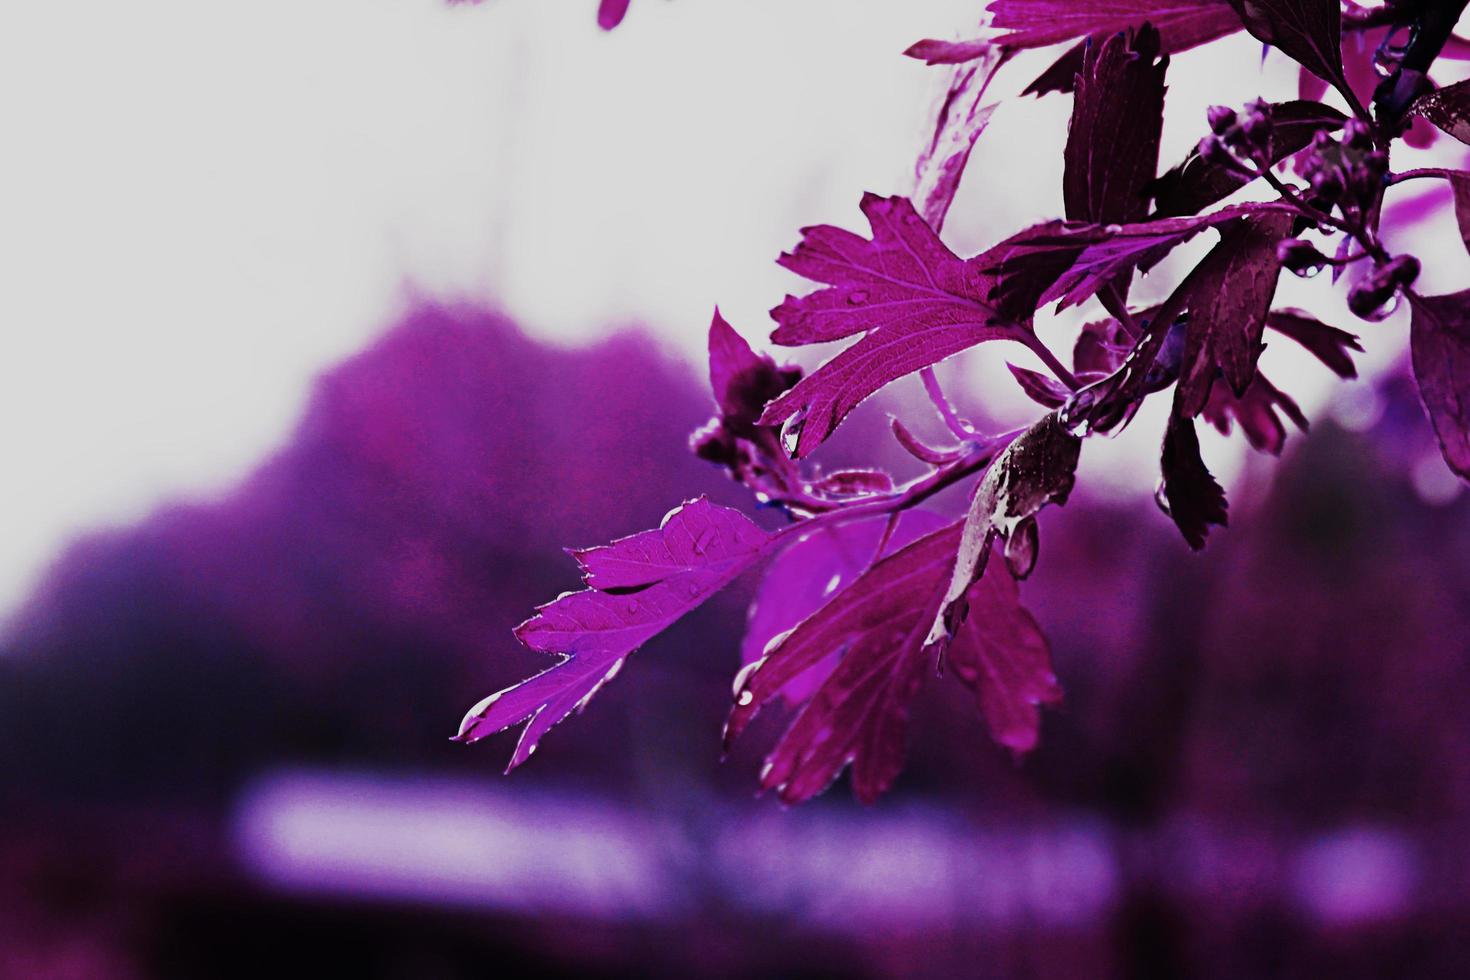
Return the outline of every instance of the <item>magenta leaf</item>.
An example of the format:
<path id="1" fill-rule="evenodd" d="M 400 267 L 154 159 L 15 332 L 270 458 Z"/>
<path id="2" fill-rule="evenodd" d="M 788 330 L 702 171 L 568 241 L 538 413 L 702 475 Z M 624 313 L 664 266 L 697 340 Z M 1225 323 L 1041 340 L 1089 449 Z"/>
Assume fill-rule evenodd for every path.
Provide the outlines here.
<path id="1" fill-rule="evenodd" d="M 1277 409 L 1304 432 L 1310 425 L 1294 399 L 1277 388 L 1258 371 L 1244 395 L 1238 396 L 1226 386 L 1214 385 L 1201 415 L 1223 435 L 1231 434 L 1233 423 L 1238 423 L 1249 444 L 1257 451 L 1279 455 L 1283 449 L 1287 433 Z"/>
<path id="2" fill-rule="evenodd" d="M 1089 47 L 1080 73 L 1064 153 L 1063 199 L 1067 219 L 1101 224 L 1133 222 L 1144 217 L 1148 209 L 1147 187 L 1155 180 L 1162 123 L 1167 57 L 1160 57 L 1159 33 L 1146 25 L 1127 35 L 1119 33 Z"/>
<path id="3" fill-rule="evenodd" d="M 1203 463 L 1193 420 L 1176 413 L 1170 417 L 1163 443 L 1161 458 L 1161 481 L 1156 498 L 1160 506 L 1172 519 L 1190 547 L 1195 550 L 1203 549 L 1210 526 L 1227 526 L 1227 505 L 1224 491 Z"/>
<path id="4" fill-rule="evenodd" d="M 773 558 L 750 609 L 746 633 L 741 647 L 743 666 L 760 660 L 775 641 L 824 606 L 834 595 L 854 582 L 873 563 L 946 524 L 942 517 L 926 511 L 906 511 L 891 530 L 887 516 L 813 528 Z M 834 651 L 783 686 L 779 692 L 792 705 L 807 701 L 828 677 L 840 656 Z"/>
<path id="5" fill-rule="evenodd" d="M 473 742 L 529 719 L 511 758 L 508 771 L 525 762 L 548 729 L 584 704 L 619 670 L 626 656 L 704 601 L 754 563 L 773 539 L 736 510 L 716 505 L 701 497 L 670 512 L 658 529 L 622 538 L 607 546 L 574 552 L 591 589 L 565 595 L 539 608 L 536 615 L 516 628 L 516 637 L 533 650 L 562 655 L 562 661 L 532 678 L 487 697 L 467 712 L 455 740 Z"/>
<path id="6" fill-rule="evenodd" d="M 727 744 L 743 731 L 758 711 L 796 680 L 839 653 L 837 663 L 768 756 L 760 779 L 763 789 L 776 789 L 782 802 L 797 803 L 821 793 L 850 763 L 854 795 L 869 804 L 891 785 L 902 768 L 910 704 L 926 673 L 922 641 L 962 532 L 958 522 L 924 536 L 873 565 L 771 649 L 745 672 L 726 729 Z M 962 648 L 967 683 L 977 684 L 981 707 L 997 740 L 1020 752 L 1035 743 L 1035 705 L 1054 702 L 1058 696 L 1045 643 L 1018 602 L 1013 582 L 976 590 L 976 618 L 954 642 Z"/>
<path id="7" fill-rule="evenodd" d="M 1036 48 L 1089 36 L 1114 33 L 1149 23 L 1160 32 L 1165 42 L 1165 53 L 1178 52 L 1239 30 L 1241 22 L 1227 0 L 993 0 L 989 7 L 993 28 L 1009 31 L 995 41 L 1013 50 Z"/>
<path id="8" fill-rule="evenodd" d="M 1443 456 L 1452 470 L 1464 478 L 1470 479 L 1470 289 L 1456 293 L 1438 296 L 1421 297 L 1411 294 L 1412 312 L 1410 342 L 1412 366 L 1422 401 L 1438 438 Z"/>
<path id="9" fill-rule="evenodd" d="M 1293 217 L 1284 213 L 1254 215 L 1222 229 L 1222 239 L 1191 274 L 1188 304 L 1189 324 L 1179 383 L 1180 411 L 1189 417 L 1199 414 L 1208 399 L 1217 368 L 1238 395 L 1243 394 L 1251 382 L 1262 346 L 1261 338 L 1281 268 L 1276 256 L 1276 243 L 1289 234 Z"/>
<path id="10" fill-rule="evenodd" d="M 937 234 L 941 229 L 975 144 L 989 122 L 995 106 L 982 106 L 981 101 L 990 78 L 1005 60 L 1005 56 L 998 52 L 984 64 L 957 70 L 938 112 L 933 135 L 916 162 L 914 204 L 918 212 Z"/>
<path id="11" fill-rule="evenodd" d="M 802 242 L 779 262 L 799 274 L 830 286 L 801 298 L 791 296 L 771 313 L 778 325 L 771 338 L 777 343 L 797 345 L 834 340 L 865 332 L 864 336 L 768 405 L 759 422 L 768 426 L 784 422 L 794 457 L 804 457 L 826 439 L 854 407 L 888 383 L 986 340 L 1022 338 L 1025 327 L 997 321 L 994 309 L 983 298 L 987 283 L 973 268 L 953 254 L 903 197 L 882 198 L 865 194 L 861 205 L 873 229 L 872 240 L 827 225 L 804 229 Z"/>
<path id="12" fill-rule="evenodd" d="M 1451 84 L 1420 97 L 1413 104 L 1410 110 L 1426 119 L 1436 127 L 1463 143 L 1470 144 L 1470 79 Z"/>
<path id="13" fill-rule="evenodd" d="M 1236 170 L 1205 161 L 1195 147 L 1180 163 L 1157 179 L 1151 189 L 1156 201 L 1156 217 L 1166 217 L 1194 214 L 1228 196 L 1255 179 Z M 1317 131 L 1334 131 L 1342 127 L 1347 118 L 1335 109 L 1317 102 L 1291 101 L 1270 106 L 1270 118 L 1273 126 L 1270 147 L 1270 158 L 1273 164 L 1306 148 Z"/>
<path id="14" fill-rule="evenodd" d="M 928 626 L 925 645 L 942 651 L 957 633 L 966 616 L 965 593 L 984 573 L 991 545 L 997 537 L 1004 539 L 1006 563 L 1014 577 L 1026 578 L 1035 562 L 1037 546 L 1036 514 L 1049 503 L 1064 504 L 1074 484 L 1082 441 L 1061 425 L 1056 414 L 1051 412 L 1020 435 L 993 463 L 975 491 L 944 595 Z"/>
<path id="15" fill-rule="evenodd" d="M 1000 49 L 993 41 L 986 39 L 951 41 L 925 39 L 914 43 L 902 53 L 906 56 L 923 61 L 930 66 L 960 64 L 986 57 Z"/>
<path id="16" fill-rule="evenodd" d="M 601 0 L 597 16 L 599 26 L 604 30 L 611 30 L 615 28 L 623 21 L 628 9 L 630 0 Z"/>
<path id="17" fill-rule="evenodd" d="M 1341 49 L 1341 0 L 1230 0 L 1249 33 L 1265 43 L 1274 46 L 1325 81 L 1344 91 L 1350 91 L 1344 73 Z"/>
<path id="18" fill-rule="evenodd" d="M 1362 348 L 1356 335 L 1322 323 L 1306 312 L 1292 308 L 1273 310 L 1267 316 L 1266 325 L 1294 341 L 1316 357 L 1327 367 L 1340 377 L 1346 379 L 1356 378 L 1357 372 L 1350 351 L 1363 352 Z"/>

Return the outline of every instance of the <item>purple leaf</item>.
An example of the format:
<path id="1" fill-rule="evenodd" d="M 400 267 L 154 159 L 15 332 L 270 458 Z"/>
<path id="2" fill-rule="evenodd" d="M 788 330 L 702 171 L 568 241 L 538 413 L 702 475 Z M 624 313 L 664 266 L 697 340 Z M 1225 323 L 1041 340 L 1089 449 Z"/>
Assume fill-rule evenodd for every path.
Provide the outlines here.
<path id="1" fill-rule="evenodd" d="M 1341 53 L 1341 0 L 1230 0 L 1249 33 L 1265 43 L 1274 46 L 1325 81 L 1342 90 L 1348 90 Z"/>
<path id="2" fill-rule="evenodd" d="M 599 26 L 603 29 L 609 31 L 615 28 L 623 21 L 628 9 L 630 0 L 601 0 L 597 16 Z"/>
<path id="3" fill-rule="evenodd" d="M 1470 479 L 1470 289 L 1456 293 L 1438 296 L 1421 297 L 1410 294 L 1412 309 L 1410 345 L 1413 369 L 1422 401 L 1436 433 L 1446 462 L 1461 477 Z"/>
<path id="4" fill-rule="evenodd" d="M 1194 421 L 1175 412 L 1170 418 L 1163 443 L 1161 458 L 1162 479 L 1156 498 L 1160 506 L 1172 519 L 1191 548 L 1198 551 L 1203 548 L 1211 525 L 1227 526 L 1227 505 L 1224 491 L 1202 462 Z"/>
<path id="5" fill-rule="evenodd" d="M 1149 206 L 1145 190 L 1155 179 L 1163 118 L 1164 78 L 1169 59 L 1159 56 L 1159 33 L 1146 25 L 1130 35 L 1116 34 L 1088 48 L 1078 82 L 1064 155 L 1063 197 L 1067 219 L 1101 224 L 1133 222 L 1144 217 Z"/>
<path id="6" fill-rule="evenodd" d="M 805 457 L 830 435 L 853 408 L 888 383 L 986 340 L 1019 338 L 1024 328 L 1010 323 L 996 323 L 995 311 L 984 299 L 987 281 L 951 252 L 904 198 L 865 195 L 861 205 L 874 231 L 872 240 L 829 226 L 807 228 L 797 250 L 781 257 L 781 265 L 830 287 L 801 298 L 791 296 L 771 313 L 779 325 L 772 338 L 779 344 L 808 344 L 838 339 L 866 331 L 866 335 L 768 405 L 759 423 L 769 425 L 785 422 L 795 457 Z"/>
<path id="7" fill-rule="evenodd" d="M 984 64 L 957 70 L 937 115 L 934 132 L 929 143 L 916 162 L 914 202 L 918 212 L 937 234 L 941 229 L 976 141 L 987 126 L 995 106 L 982 106 L 981 101 L 990 78 L 1005 60 L 1005 55 L 997 50 Z"/>
<path id="8" fill-rule="evenodd" d="M 1309 423 L 1294 399 L 1277 388 L 1258 372 L 1243 396 L 1237 396 L 1226 386 L 1214 386 L 1201 415 L 1223 435 L 1230 435 L 1233 423 L 1238 423 L 1249 444 L 1257 451 L 1279 455 L 1284 447 L 1287 431 L 1276 410 L 1284 414 L 1302 431 L 1309 429 Z"/>
<path id="9" fill-rule="evenodd" d="M 1331 370 L 1344 379 L 1356 378 L 1357 372 L 1349 351 L 1363 352 L 1357 336 L 1322 323 L 1303 311 L 1291 308 L 1273 310 L 1268 314 L 1266 325 L 1294 341 L 1316 357 Z"/>
<path id="10" fill-rule="evenodd" d="M 993 41 L 986 39 L 951 41 L 926 39 L 916 42 L 903 52 L 905 56 L 923 61 L 928 65 L 955 65 L 982 58 L 997 51 L 998 47 Z"/>
<path id="11" fill-rule="evenodd" d="M 1262 346 L 1261 338 L 1280 272 L 1275 243 L 1289 234 L 1293 218 L 1284 212 L 1251 216 L 1223 229 L 1220 242 L 1191 273 L 1188 304 L 1189 324 L 1179 383 L 1180 411 L 1191 419 L 1205 407 L 1217 367 L 1236 394 L 1243 394 L 1251 381 Z"/>
<path id="12" fill-rule="evenodd" d="M 1058 703 L 1063 693 L 1052 670 L 1049 646 L 1034 617 L 1020 604 L 1018 585 L 1003 563 L 991 563 L 964 596 L 969 610 L 967 620 L 946 651 L 947 662 L 954 675 L 973 689 L 993 740 L 1020 755 L 1036 748 L 1040 729 L 1040 706 Z"/>
<path id="13" fill-rule="evenodd" d="M 1181 51 L 1240 29 L 1241 23 L 1227 0 L 993 0 L 989 7 L 993 28 L 1009 31 L 997 39 L 997 43 L 1013 49 L 1037 48 L 1085 37 L 1116 33 L 1149 21 L 1165 39 L 1165 53 Z"/>
<path id="14" fill-rule="evenodd" d="M 1157 179 L 1151 189 L 1156 201 L 1156 216 L 1163 217 L 1193 214 L 1233 193 L 1254 179 L 1237 171 L 1206 162 L 1195 147 L 1180 163 Z M 1347 118 L 1333 108 L 1316 102 L 1292 101 L 1273 105 L 1269 114 L 1273 125 L 1269 156 L 1273 164 L 1303 149 L 1310 143 L 1315 132 L 1341 129 Z"/>
<path id="15" fill-rule="evenodd" d="M 890 786 L 902 768 L 909 708 L 925 674 L 922 638 L 952 563 L 962 527 L 957 523 L 931 533 L 878 562 L 802 623 L 745 674 L 726 728 L 727 743 L 743 731 L 758 711 L 795 680 L 839 651 L 840 660 L 768 756 L 760 781 L 765 789 L 777 789 L 782 802 L 797 803 L 820 793 L 851 763 L 854 795 L 868 804 Z M 987 643 L 963 650 L 967 673 L 979 680 L 981 704 L 993 732 L 1012 749 L 1034 743 L 1034 719 L 1027 717 L 1028 706 L 1056 700 L 1055 679 L 1035 626 L 1002 584 L 977 595 L 977 607 L 986 610 L 986 619 L 976 618 L 956 640 L 956 644 L 976 642 L 966 632 L 996 630 Z"/>
<path id="16" fill-rule="evenodd" d="M 1030 571 L 1036 555 L 1036 514 L 1049 503 L 1064 504 L 1073 486 L 1082 441 L 1059 424 L 1056 413 L 1050 413 L 1024 432 L 994 461 L 974 493 L 944 596 L 928 627 L 924 645 L 942 650 L 954 638 L 966 616 L 964 597 L 969 587 L 983 575 L 992 542 L 997 536 L 1005 541 L 1007 563 L 1015 577 L 1024 578 Z"/>
<path id="17" fill-rule="evenodd" d="M 730 560 L 741 560 L 759 551 L 770 536 L 737 510 L 713 504 L 702 496 L 670 512 L 657 530 L 642 532 L 618 539 L 609 544 L 570 552 L 581 568 L 586 585 L 592 589 L 605 592 L 643 588 L 673 577 L 708 571 Z"/>
<path id="18" fill-rule="evenodd" d="M 1451 84 L 1422 96 L 1413 103 L 1410 110 L 1426 119 L 1439 129 L 1463 143 L 1470 144 L 1470 79 Z"/>
<path id="19" fill-rule="evenodd" d="M 616 674 L 627 655 L 704 601 L 755 562 L 773 538 L 735 510 L 712 504 L 702 496 L 670 512 L 658 529 L 623 538 L 607 546 L 574 552 L 593 589 L 567 594 L 539 608 L 536 615 L 516 628 L 516 636 L 532 650 L 563 655 L 561 662 L 534 677 L 487 697 L 467 712 L 455 740 L 471 743 L 529 718 L 506 771 L 529 759 L 542 735 L 574 710 L 580 710 L 602 685 Z"/>
<path id="20" fill-rule="evenodd" d="M 928 511 L 913 510 L 905 512 L 884 543 L 889 521 L 887 517 L 814 528 L 772 559 L 749 611 L 749 619 L 742 647 L 742 666 L 758 662 L 775 640 L 815 613 L 838 592 L 854 582 L 872 563 L 946 524 L 944 519 Z M 779 692 L 792 705 L 807 701 L 827 678 L 840 657 L 835 650 L 784 685 Z"/>

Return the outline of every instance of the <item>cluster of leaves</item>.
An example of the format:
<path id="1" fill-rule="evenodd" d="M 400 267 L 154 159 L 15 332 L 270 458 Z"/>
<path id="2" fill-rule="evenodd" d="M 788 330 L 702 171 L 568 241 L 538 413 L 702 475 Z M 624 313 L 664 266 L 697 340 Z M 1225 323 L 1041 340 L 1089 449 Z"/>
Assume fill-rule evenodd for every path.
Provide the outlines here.
<path id="1" fill-rule="evenodd" d="M 1354 335 L 1273 301 L 1282 269 L 1304 276 L 1361 263 L 1371 268 L 1349 291 L 1349 308 L 1367 321 L 1382 319 L 1402 295 L 1412 304 L 1412 367 L 1448 465 L 1470 479 L 1470 291 L 1427 297 L 1414 292 L 1418 259 L 1386 251 L 1378 232 L 1385 191 L 1408 178 L 1448 180 L 1470 248 L 1470 171 L 1391 171 L 1389 152 L 1417 116 L 1470 144 L 1470 81 L 1436 88 L 1427 73 L 1439 55 L 1466 46 L 1451 31 L 1465 3 L 1400 0 L 1371 8 L 1329 0 L 992 0 L 988 35 L 963 42 L 919 41 L 907 53 L 954 72 L 908 196 L 863 196 L 868 236 L 829 226 L 809 227 L 779 263 L 817 286 L 773 308 L 775 345 L 850 344 L 807 376 L 755 352 L 716 312 L 709 331 L 710 378 L 718 414 L 692 438 L 693 449 L 791 519 L 775 532 L 701 497 L 671 511 L 659 528 L 575 553 L 587 588 L 544 605 L 516 633 L 530 648 L 561 656 L 557 665 L 472 707 L 457 738 L 470 742 L 526 721 L 510 766 L 524 762 L 549 727 L 587 702 L 639 646 L 744 572 L 763 566 L 725 736 L 728 745 L 765 706 L 784 701 L 796 715 L 767 757 L 760 784 L 791 803 L 817 795 L 850 764 L 855 795 L 869 802 L 890 786 L 902 766 L 908 712 L 917 690 L 938 663 L 972 690 L 995 741 L 1020 754 L 1036 746 L 1041 708 L 1061 697 L 1043 634 L 1020 602 L 1018 586 L 1038 560 L 1040 511 L 1067 500 L 1085 438 L 1127 426 L 1146 397 L 1172 388 L 1156 498 L 1192 549 L 1228 519 L 1225 494 L 1200 457 L 1197 418 L 1228 434 L 1237 426 L 1254 449 L 1279 455 L 1289 422 L 1307 428 L 1301 408 L 1257 369 L 1268 331 L 1299 344 L 1342 378 L 1354 377 Z M 979 255 L 961 258 L 939 236 L 969 156 L 992 114 L 985 91 L 1019 52 L 1060 45 L 1066 51 L 1021 94 L 1071 93 L 1073 105 L 1064 153 L 1063 216 L 1017 232 Z M 1162 174 L 1158 162 L 1169 56 L 1242 29 L 1301 65 L 1303 99 L 1210 110 L 1197 148 Z M 928 471 L 902 486 L 879 469 L 820 471 L 807 462 L 859 403 L 895 380 L 918 372 L 955 442 L 930 446 L 895 418 L 893 435 Z M 960 418 L 941 390 L 931 368 L 951 355 L 994 340 L 1022 344 L 1047 370 L 1011 369 L 1022 390 L 1046 410 L 1032 426 L 985 435 Z M 1130 302 L 1132 282 L 1182 243 L 1210 231 L 1218 241 L 1157 305 Z M 1095 302 L 1100 316 L 1081 327 L 1068 364 L 1037 337 L 1037 312 Z M 1371 56 L 1382 79 L 1366 94 L 1353 87 L 1363 68 L 1344 58 L 1343 34 L 1384 35 Z M 931 496 L 976 476 L 967 516 L 951 523 L 922 508 Z M 1249 184 L 1263 198 L 1215 207 Z M 1330 258 L 1302 233 L 1340 240 Z M 603 1 L 604 27 L 628 5 Z M 1340 95 L 1346 114 L 1320 101 L 1330 88 Z"/>

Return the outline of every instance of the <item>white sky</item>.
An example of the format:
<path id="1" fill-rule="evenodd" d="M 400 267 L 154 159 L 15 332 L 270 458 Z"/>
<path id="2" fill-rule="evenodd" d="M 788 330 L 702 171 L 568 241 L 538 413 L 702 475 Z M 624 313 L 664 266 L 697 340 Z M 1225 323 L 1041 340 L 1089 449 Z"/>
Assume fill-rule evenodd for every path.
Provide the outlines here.
<path id="1" fill-rule="evenodd" d="M 912 39 L 968 33 L 983 5 L 979 0 L 635 0 L 626 23 L 611 35 L 595 28 L 595 0 L 501 0 L 451 9 L 438 0 L 67 0 L 9 0 L 0 14 L 0 444 L 0 617 L 15 604 L 67 539 L 84 530 L 136 520 L 167 499 L 199 499 L 226 488 L 287 437 L 315 374 L 381 333 L 411 295 L 498 303 L 537 336 L 575 344 L 637 320 L 649 324 L 673 351 L 696 355 L 714 303 L 750 338 L 770 328 L 765 313 L 796 281 L 772 263 L 805 223 L 860 225 L 859 192 L 902 192 L 942 72 L 898 56 Z M 1003 106 L 974 161 L 987 177 L 967 183 L 946 236 L 964 254 L 1057 211 L 1067 99 Z M 1279 60 L 1258 75 L 1259 46 L 1241 36 L 1209 52 L 1182 55 L 1172 72 L 1166 165 L 1198 138 L 1205 103 L 1292 95 L 1295 75 Z M 1115 484 L 1149 493 L 1153 479 L 1114 465 Z M 1325 372 L 1306 373 L 1307 408 L 1326 392 Z M 1002 360 L 962 368 L 983 384 Z"/>

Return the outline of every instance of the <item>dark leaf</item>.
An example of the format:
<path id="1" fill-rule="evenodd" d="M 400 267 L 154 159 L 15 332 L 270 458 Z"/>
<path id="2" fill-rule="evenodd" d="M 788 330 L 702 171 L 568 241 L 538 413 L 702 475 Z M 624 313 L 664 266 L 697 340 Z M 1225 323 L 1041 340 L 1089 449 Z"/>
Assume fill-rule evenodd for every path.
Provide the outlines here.
<path id="1" fill-rule="evenodd" d="M 1067 219 L 1097 224 L 1126 223 L 1142 219 L 1148 210 L 1147 187 L 1155 180 L 1162 123 L 1167 57 L 1159 57 L 1159 32 L 1146 25 L 1130 35 L 1116 34 L 1089 46 L 1079 78 L 1064 154 L 1063 198 Z"/>
<path id="2" fill-rule="evenodd" d="M 1037 746 L 1040 727 L 1040 706 L 1058 703 L 1063 695 L 1052 669 L 1049 645 L 1032 615 L 1020 605 L 1018 585 L 1002 562 L 990 563 L 979 581 L 972 585 L 964 598 L 969 610 L 967 620 L 946 651 L 946 660 L 954 675 L 973 689 L 993 740 L 1019 754 L 1031 751 Z"/>
<path id="3" fill-rule="evenodd" d="M 1450 468 L 1462 477 L 1470 479 L 1470 289 L 1452 294 L 1427 297 L 1411 296 L 1412 311 L 1410 347 L 1413 369 L 1422 401 L 1438 438 L 1443 455 Z"/>
<path id="4" fill-rule="evenodd" d="M 1468 252 L 1470 252 L 1470 172 L 1456 171 L 1449 179 L 1453 195 L 1455 215 L 1461 238 Z"/>
<path id="5" fill-rule="evenodd" d="M 1068 389 L 1050 377 L 1035 371 L 1008 363 L 1007 366 L 1025 393 L 1034 401 L 1050 409 L 1058 408 L 1065 403 L 1070 393 Z"/>
<path id="6" fill-rule="evenodd" d="M 1034 535 L 1034 516 L 1048 503 L 1064 504 L 1073 486 L 1082 441 L 1059 424 L 1056 413 L 1050 413 L 1024 432 L 994 461 L 973 496 L 949 582 L 924 642 L 942 650 L 965 620 L 964 594 L 984 571 L 992 543 L 997 536 L 1009 542 L 1024 523 L 1023 535 Z M 1016 551 L 1007 554 L 1017 575 L 1024 577 L 1035 558 L 1034 541 L 1029 543 L 1026 552 Z"/>
<path id="7" fill-rule="evenodd" d="M 1222 239 L 1190 276 L 1192 283 L 1187 304 L 1189 323 L 1179 382 L 1180 411 L 1189 418 L 1199 413 L 1206 403 L 1217 367 L 1236 394 L 1243 394 L 1252 379 L 1262 346 L 1261 338 L 1281 268 L 1276 256 L 1276 242 L 1290 234 L 1292 216 L 1279 212 L 1248 217 L 1222 229 Z"/>
<path id="8" fill-rule="evenodd" d="M 735 510 L 713 504 L 701 497 L 671 511 L 658 529 L 620 539 L 607 546 L 574 552 L 591 589 L 558 597 L 517 628 L 516 636 L 531 649 L 561 655 L 562 661 L 542 673 L 487 697 L 467 712 L 455 740 L 470 743 L 529 719 L 511 758 L 508 771 L 528 759 L 542 736 L 555 724 L 584 705 L 619 670 L 626 656 L 708 598 L 755 562 L 773 538 Z"/>
<path id="9" fill-rule="evenodd" d="M 1224 527 L 1227 523 L 1227 504 L 1224 492 L 1202 461 L 1194 421 L 1175 412 L 1171 417 L 1164 438 L 1161 456 L 1162 478 L 1157 498 L 1161 506 L 1174 522 L 1191 548 L 1198 551 L 1203 548 L 1211 525 Z"/>
<path id="10" fill-rule="evenodd" d="M 1470 144 L 1470 79 L 1449 85 L 1422 96 L 1413 103 L 1411 111 L 1421 116 L 1449 135 L 1463 143 Z"/>
<path id="11" fill-rule="evenodd" d="M 1341 89 L 1347 89 L 1341 53 L 1341 9 L 1339 0 L 1230 0 L 1248 31 L 1258 39 L 1275 47 L 1324 80 Z"/>
<path id="12" fill-rule="evenodd" d="M 1287 308 L 1271 311 L 1266 320 L 1267 326 L 1291 339 L 1311 353 L 1338 376 L 1346 379 L 1355 378 L 1357 373 L 1350 351 L 1363 352 L 1362 348 L 1356 335 L 1322 323 L 1302 310 Z"/>
<path id="13" fill-rule="evenodd" d="M 1252 179 L 1235 171 L 1206 162 L 1194 148 L 1185 159 L 1154 182 L 1152 192 L 1156 200 L 1156 216 L 1164 217 L 1194 214 L 1245 186 Z M 1347 119 L 1343 114 L 1328 106 L 1308 101 L 1292 101 L 1272 105 L 1271 116 L 1273 126 L 1270 152 L 1272 163 L 1278 162 L 1308 146 L 1318 130 L 1333 131 L 1341 128 Z"/>

